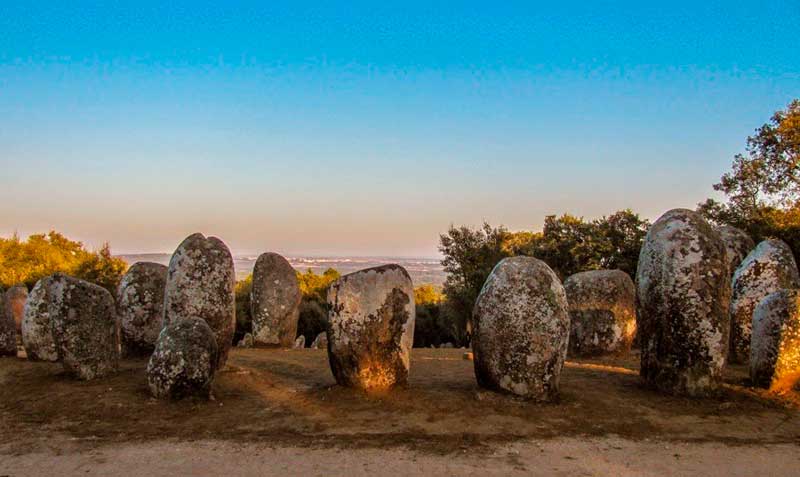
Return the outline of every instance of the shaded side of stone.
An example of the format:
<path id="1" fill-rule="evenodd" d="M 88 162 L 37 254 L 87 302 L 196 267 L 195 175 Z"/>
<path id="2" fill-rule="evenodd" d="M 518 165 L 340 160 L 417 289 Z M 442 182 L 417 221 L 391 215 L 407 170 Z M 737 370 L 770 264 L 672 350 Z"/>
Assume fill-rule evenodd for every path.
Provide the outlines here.
<path id="1" fill-rule="evenodd" d="M 15 323 L 16 329 L 18 336 L 21 332 L 21 324 L 23 319 L 25 303 L 28 297 L 28 289 L 24 286 L 19 285 L 9 288 L 5 293 L 5 306 L 4 304 L 5 313 L 10 316 Z"/>
<path id="2" fill-rule="evenodd" d="M 149 356 L 153 351 L 161 329 L 164 310 L 164 299 L 167 271 L 167 267 L 161 264 L 146 262 L 137 262 L 131 266 L 122 279 L 117 290 L 117 307 L 122 351 L 125 356 Z"/>
<path id="3" fill-rule="evenodd" d="M 725 244 L 729 265 L 730 274 L 733 275 L 742 262 L 755 247 L 756 245 L 752 238 L 745 232 L 735 227 L 726 225 L 716 228 Z"/>
<path id="4" fill-rule="evenodd" d="M 190 317 L 175 321 L 163 329 L 159 337 L 154 351 L 148 363 L 146 372 L 149 390 L 154 397 L 168 399 L 180 399 L 188 397 L 209 397 L 216 370 L 217 356 L 218 351 L 216 337 L 204 319 Z"/>
<path id="5" fill-rule="evenodd" d="M 511 393 L 536 401 L 550 401 L 558 396 L 560 375 L 567 352 L 570 327 L 566 294 L 558 277 L 543 261 L 530 257 L 514 257 L 505 259 L 497 264 L 487 279 L 479 295 L 473 313 L 473 336 L 472 343 L 475 374 L 479 386 L 496 391 Z"/>
<path id="6" fill-rule="evenodd" d="M 729 310 L 730 302 L 730 283 L 726 248 L 719 234 L 696 212 L 684 209 L 675 209 L 666 213 L 651 226 L 641 250 L 636 278 L 639 330 L 642 351 L 640 373 L 647 384 L 664 392 L 673 394 L 702 395 L 716 392 L 721 380 L 727 354 L 730 326 Z"/>
<path id="7" fill-rule="evenodd" d="M 32 289 L 26 302 L 22 325 L 22 341 L 28 360 L 49 361 L 54 362 L 58 360 L 58 355 L 53 338 L 49 309 L 50 305 L 50 297 L 49 290 L 51 277 L 46 277 L 39 280 Z"/>
<path id="8" fill-rule="evenodd" d="M 0 321 L 0 356 L 17 356 L 17 339 L 16 326 L 12 316 L 5 312 L 5 294 L 0 292 Z"/>

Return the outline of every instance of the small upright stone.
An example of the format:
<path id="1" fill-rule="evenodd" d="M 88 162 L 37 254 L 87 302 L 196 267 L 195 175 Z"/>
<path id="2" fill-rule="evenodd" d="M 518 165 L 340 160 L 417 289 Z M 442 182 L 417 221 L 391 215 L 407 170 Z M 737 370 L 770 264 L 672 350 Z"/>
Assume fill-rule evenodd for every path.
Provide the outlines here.
<path id="1" fill-rule="evenodd" d="M 642 348 L 640 373 L 646 383 L 655 388 L 671 394 L 701 395 L 714 393 L 720 382 L 728 348 L 730 288 L 727 253 L 720 235 L 696 212 L 684 209 L 674 209 L 665 213 L 650 228 L 640 253 L 636 279 L 638 306 L 639 334 Z"/>
<path id="2" fill-rule="evenodd" d="M 252 348 L 254 345 L 254 341 L 253 337 L 251 333 L 246 333 L 243 337 L 239 342 L 237 346 L 241 348 Z"/>
<path id="3" fill-rule="evenodd" d="M 16 334 L 21 334 L 21 324 L 23 319 L 25 303 L 28 297 L 28 291 L 26 287 L 21 285 L 17 285 L 8 289 L 5 294 L 5 313 L 11 316 L 16 325 Z"/>
<path id="4" fill-rule="evenodd" d="M 328 345 L 328 340 L 326 332 L 320 332 L 317 336 L 312 343 L 311 348 L 316 349 L 327 349 Z"/>
<path id="5" fill-rule="evenodd" d="M 745 232 L 735 227 L 726 225 L 716 228 L 726 246 L 730 274 L 733 275 L 744 259 L 755 247 L 755 243 L 751 237 Z"/>
<path id="6" fill-rule="evenodd" d="M 554 272 L 543 262 L 535 258 L 522 256 L 504 259 L 496 265 L 487 279 L 479 295 L 473 311 L 473 330 L 472 343 L 475 373 L 479 386 L 493 390 L 511 393 L 537 401 L 550 401 L 558 395 L 560 375 L 566 355 L 570 328 L 567 299 L 563 286 Z"/>
<path id="7" fill-rule="evenodd" d="M 164 294 L 166 283 L 167 267 L 160 264 L 148 262 L 137 262 L 131 266 L 122 279 L 117 290 L 117 307 L 122 351 L 125 356 L 149 356 L 153 351 L 160 332 L 162 328 Z"/>
<path id="8" fill-rule="evenodd" d="M 173 322 L 163 329 L 158 338 L 155 349 L 150 359 L 146 370 L 148 386 L 152 395 L 158 398 L 179 399 L 192 396 L 207 398 L 210 394 L 212 384 L 217 368 L 217 342 L 213 332 L 204 319 L 188 317 Z"/>
<path id="9" fill-rule="evenodd" d="M 295 270 L 284 257 L 275 253 L 265 253 L 258 257 L 254 267 L 251 297 L 251 311 L 254 340 L 257 345 L 291 347 L 297 334 L 297 330 L 299 315 L 299 306 L 302 298 Z"/>
<path id="10" fill-rule="evenodd" d="M 569 342 L 569 354 L 573 356 L 596 356 L 612 353 L 623 353 L 630 350 L 636 331 L 636 309 L 635 286 L 631 278 L 622 270 L 598 270 L 578 273 L 567 278 L 564 283 L 568 303 L 571 326 Z"/>
<path id="11" fill-rule="evenodd" d="M 304 349 L 306 340 L 304 335 L 299 335 L 295 340 L 292 347 L 294 349 Z"/>
<path id="12" fill-rule="evenodd" d="M 205 320 L 215 335 L 218 348 L 216 368 L 224 367 L 232 343 L 235 326 L 235 277 L 233 260 L 229 249 L 222 241 L 215 237 L 206 238 L 202 234 L 196 233 L 186 238 L 175 251 L 170 261 L 165 289 L 164 316 L 163 324 L 165 327 L 175 321 L 190 318 L 200 318 Z"/>
<path id="13" fill-rule="evenodd" d="M 118 338 L 116 325 L 114 299 L 106 289 L 85 281 L 58 273 L 52 276 L 49 283 L 50 302 L 48 311 L 51 322 L 53 337 L 59 359 L 62 363 L 65 370 L 80 379 L 89 380 L 102 377 L 115 372 L 118 368 Z"/>
<path id="14" fill-rule="evenodd" d="M 5 313 L 5 294 L 0 293 L 0 321 L 0 356 L 17 356 L 17 338 L 16 327 L 13 319 L 10 314 Z"/>
<path id="15" fill-rule="evenodd" d="M 58 361 L 58 354 L 53 339 L 52 326 L 49 313 L 50 301 L 49 289 L 52 275 L 39 280 L 32 289 L 25 304 L 24 314 L 21 333 L 23 345 L 29 360 L 49 361 L 53 362 Z"/>
<path id="16" fill-rule="evenodd" d="M 329 316 L 328 345 L 330 366 L 335 379 L 340 385 L 370 390 L 375 389 L 386 389 L 406 384 L 410 367 L 410 355 L 413 342 L 415 315 L 413 284 L 407 271 L 399 265 L 391 264 L 359 271 L 343 276 L 332 284 L 328 291 Z"/>
<path id="17" fill-rule="evenodd" d="M 760 301 L 770 294 L 779 290 L 800 288 L 800 276 L 791 250 L 787 244 L 780 240 L 770 239 L 762 242 L 746 257 L 734 274 L 731 307 L 731 337 L 730 362 L 743 363 L 747 361 L 750 355 L 751 328 L 753 319 L 753 311 Z"/>
<path id="18" fill-rule="evenodd" d="M 750 353 L 750 379 L 755 385 L 780 392 L 796 388 L 800 380 L 800 293 L 796 290 L 780 290 L 769 295 L 758 304 L 754 311 L 752 329 L 752 339 Z"/>

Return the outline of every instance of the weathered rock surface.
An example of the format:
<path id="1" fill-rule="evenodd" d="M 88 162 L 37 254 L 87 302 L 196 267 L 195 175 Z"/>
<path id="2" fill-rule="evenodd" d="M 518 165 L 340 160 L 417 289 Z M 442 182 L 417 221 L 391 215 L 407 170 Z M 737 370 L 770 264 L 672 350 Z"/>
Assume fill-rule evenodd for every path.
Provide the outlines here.
<path id="1" fill-rule="evenodd" d="M 215 334 L 218 348 L 216 368 L 222 368 L 227 360 L 228 352 L 232 344 L 235 322 L 235 277 L 233 259 L 227 246 L 215 236 L 207 238 L 198 233 L 186 238 L 175 251 L 170 262 L 165 290 L 164 313 L 163 326 L 167 326 L 177 320 L 191 318 L 203 318 Z"/>
<path id="2" fill-rule="evenodd" d="M 13 319 L 10 314 L 5 313 L 5 294 L 0 293 L 0 321 L 0 356 L 17 356 L 17 338 L 16 327 Z"/>
<path id="3" fill-rule="evenodd" d="M 310 348 L 317 349 L 327 349 L 328 345 L 328 340 L 326 331 L 321 333 L 319 333 L 312 343 Z"/>
<path id="4" fill-rule="evenodd" d="M 114 300 L 111 294 L 104 288 L 79 279 L 61 274 L 56 274 L 50 277 L 48 289 L 50 300 L 48 310 L 52 328 L 52 333 L 59 360 L 67 372 L 83 380 L 89 380 L 102 377 L 115 372 L 118 367 L 119 353 Z"/>
<path id="5" fill-rule="evenodd" d="M 634 282 L 625 272 L 618 270 L 599 270 L 577 273 L 567 278 L 564 283 L 568 302 L 571 327 L 568 354 L 574 356 L 597 356 L 605 354 L 626 352 L 630 350 L 636 331 L 636 294 Z"/>
<path id="6" fill-rule="evenodd" d="M 567 352 L 570 325 L 565 291 L 556 274 L 543 261 L 530 257 L 514 257 L 505 259 L 497 264 L 487 279 L 478 297 L 473 313 L 473 332 L 472 343 L 475 373 L 479 385 L 488 389 L 516 394 L 532 400 L 549 401 L 558 395 L 560 375 Z"/>
<path id="7" fill-rule="evenodd" d="M 726 247 L 730 274 L 733 275 L 738 267 L 747 256 L 755 247 L 756 245 L 752 238 L 745 232 L 735 227 L 726 225 L 717 228 L 718 231 Z"/>
<path id="8" fill-rule="evenodd" d="M 218 358 L 217 338 L 204 319 L 189 317 L 174 321 L 164 328 L 160 334 L 146 369 L 148 386 L 152 395 L 158 398 L 179 399 L 192 396 L 209 397 L 217 366 Z"/>
<path id="9" fill-rule="evenodd" d="M 258 345 L 291 347 L 296 337 L 299 315 L 299 306 L 302 298 L 295 271 L 286 259 L 277 253 L 264 253 L 257 258 L 253 273 L 253 284 L 251 294 L 251 311 L 254 341 Z"/>
<path id="10" fill-rule="evenodd" d="M 770 294 L 779 290 L 800 288 L 800 276 L 791 249 L 783 241 L 771 239 L 762 242 L 747 256 L 733 275 L 731 309 L 731 335 L 730 362 L 743 363 L 749 359 L 753 311 L 760 301 Z"/>
<path id="11" fill-rule="evenodd" d="M 5 313 L 11 317 L 15 323 L 17 335 L 21 334 L 21 324 L 23 319 L 25 303 L 28 297 L 28 289 L 24 286 L 19 285 L 9 288 L 5 293 Z"/>
<path id="12" fill-rule="evenodd" d="M 50 303 L 50 297 L 49 288 L 52 277 L 46 277 L 39 280 L 31 291 L 26 302 L 21 330 L 22 342 L 29 360 L 49 361 L 54 362 L 58 360 L 58 354 L 53 340 L 52 327 L 49 311 Z"/>
<path id="13" fill-rule="evenodd" d="M 756 306 L 753 317 L 750 362 L 750 379 L 755 385 L 777 391 L 783 391 L 795 388 L 800 381 L 800 290 L 780 290 L 769 295 Z"/>
<path id="14" fill-rule="evenodd" d="M 250 333 L 246 333 L 240 341 L 237 346 L 241 348 L 251 348 L 254 346 L 254 342 L 253 335 Z"/>
<path id="15" fill-rule="evenodd" d="M 410 367 L 410 355 L 413 344 L 415 310 L 413 286 L 410 276 L 404 268 L 398 265 L 392 264 L 359 271 L 343 276 L 331 285 L 328 291 L 329 315 L 328 344 L 330 366 L 335 379 L 340 385 L 367 389 L 386 389 L 406 384 Z"/>
<path id="16" fill-rule="evenodd" d="M 305 348 L 305 344 L 306 340 L 304 335 L 299 335 L 295 340 L 292 347 L 294 349 L 301 349 Z"/>
<path id="17" fill-rule="evenodd" d="M 698 213 L 685 209 L 674 209 L 665 213 L 651 226 L 641 250 L 636 279 L 638 302 L 639 333 L 642 351 L 640 373 L 646 383 L 662 391 L 675 394 L 702 395 L 714 392 L 720 382 L 728 348 L 730 288 L 727 253 L 720 235 Z"/>
<path id="18" fill-rule="evenodd" d="M 153 351 L 161 329 L 164 310 L 164 295 L 166 283 L 167 267 L 160 264 L 148 262 L 137 262 L 132 265 L 123 277 L 117 289 L 117 307 L 122 351 L 125 356 L 149 356 Z"/>

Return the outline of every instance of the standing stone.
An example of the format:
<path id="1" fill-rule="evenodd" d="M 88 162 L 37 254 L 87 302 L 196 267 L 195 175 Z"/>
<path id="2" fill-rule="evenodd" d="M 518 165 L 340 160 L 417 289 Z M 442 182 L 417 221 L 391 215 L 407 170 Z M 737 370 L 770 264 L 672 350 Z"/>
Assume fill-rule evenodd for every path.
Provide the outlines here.
<path id="1" fill-rule="evenodd" d="M 299 316 L 299 306 L 302 298 L 295 271 L 286 259 L 277 253 L 264 253 L 257 258 L 253 273 L 253 284 L 251 294 L 251 311 L 254 340 L 257 345 L 278 346 L 287 348 L 292 346 L 296 336 Z"/>
<path id="2" fill-rule="evenodd" d="M 772 239 L 762 242 L 749 254 L 734 273 L 732 286 L 731 319 L 731 335 L 730 362 L 743 363 L 750 357 L 751 328 L 753 317 L 753 311 L 760 301 L 770 294 L 779 290 L 800 288 L 800 276 L 791 249 L 783 241 Z"/>
<path id="3" fill-rule="evenodd" d="M 177 320 L 196 317 L 204 319 L 214 333 L 218 348 L 216 369 L 222 368 L 226 361 L 232 343 L 235 326 L 235 277 L 233 259 L 227 246 L 215 236 L 207 238 L 198 233 L 186 238 L 175 251 L 170 261 L 165 289 L 164 316 L 163 324 L 165 327 Z"/>
<path id="4" fill-rule="evenodd" d="M 745 232 L 735 227 L 726 225 L 716 228 L 726 246 L 730 274 L 732 276 L 747 255 L 755 248 L 755 244 L 752 238 Z"/>
<path id="5" fill-rule="evenodd" d="M 328 340 L 326 332 L 320 332 L 317 336 L 312 343 L 311 348 L 316 349 L 327 349 L 328 345 Z"/>
<path id="6" fill-rule="evenodd" d="M 167 267 L 161 264 L 146 262 L 137 262 L 131 266 L 122 279 L 117 290 L 117 306 L 121 343 L 123 354 L 127 356 L 149 356 L 153 351 L 160 332 L 162 328 L 163 306 L 167 272 Z"/>
<path id="7" fill-rule="evenodd" d="M 640 374 L 649 385 L 667 393 L 692 395 L 704 395 L 715 391 L 721 380 L 727 352 L 730 324 L 728 312 L 730 301 L 730 281 L 725 246 L 719 234 L 696 212 L 684 209 L 674 209 L 665 213 L 650 228 L 640 253 L 636 279 L 638 302 L 639 333 L 642 348 Z"/>
<path id="8" fill-rule="evenodd" d="M 569 354 L 573 356 L 597 356 L 610 353 L 624 353 L 630 350 L 636 331 L 636 297 L 635 286 L 632 280 L 625 272 L 618 270 L 599 270 L 577 273 L 567 278 L 564 283 L 568 302 L 571 327 L 569 342 Z"/>
<path id="9" fill-rule="evenodd" d="M 17 336 L 15 323 L 11 315 L 5 312 L 5 294 L 0 292 L 0 321 L 0 356 L 17 356 Z"/>
<path id="10" fill-rule="evenodd" d="M 111 374 L 118 369 L 118 337 L 116 325 L 114 300 L 111 294 L 104 288 L 76 278 L 57 273 L 50 278 L 48 290 L 50 301 L 48 311 L 51 323 L 53 337 L 58 356 L 66 371 L 83 380 L 90 380 Z"/>
<path id="11" fill-rule="evenodd" d="M 253 335 L 250 333 L 246 333 L 243 337 L 239 342 L 237 346 L 241 348 L 251 348 L 254 346 L 254 342 Z"/>
<path id="12" fill-rule="evenodd" d="M 368 389 L 386 389 L 406 384 L 410 367 L 410 355 L 413 344 L 415 317 L 414 294 L 412 280 L 404 268 L 394 263 L 359 271 L 343 276 L 330 286 L 327 299 L 330 306 L 328 337 L 329 360 L 333 375 L 339 385 Z"/>
<path id="13" fill-rule="evenodd" d="M 474 331 L 472 339 L 475 373 L 479 386 L 493 390 L 511 393 L 538 401 L 552 400 L 558 395 L 560 375 L 566 355 L 570 328 L 567 299 L 564 288 L 555 273 L 543 261 L 530 257 L 514 257 L 505 259 L 496 265 L 487 279 L 479 295 L 473 311 L 473 321 Z"/>
<path id="14" fill-rule="evenodd" d="M 15 323 L 17 335 L 21 334 L 21 324 L 23 320 L 25 304 L 28 297 L 28 289 L 24 286 L 19 285 L 9 288 L 5 293 L 5 313 L 11 317 Z"/>
<path id="15" fill-rule="evenodd" d="M 800 293 L 796 290 L 780 290 L 769 295 L 756 306 L 753 317 L 750 357 L 750 380 L 756 385 L 776 391 L 785 391 L 796 387 L 800 379 Z"/>
<path id="16" fill-rule="evenodd" d="M 303 335 L 299 335 L 295 340 L 292 347 L 294 349 L 304 349 L 305 347 L 305 336 Z"/>
<path id="17" fill-rule="evenodd" d="M 32 289 L 25 304 L 24 314 L 21 329 L 22 342 L 29 360 L 49 361 L 53 362 L 58 361 L 58 355 L 53 338 L 52 327 L 49 310 L 50 304 L 50 284 L 52 280 L 52 275 L 39 280 Z"/>
<path id="18" fill-rule="evenodd" d="M 208 397 L 217 367 L 217 343 L 215 335 L 204 319 L 187 317 L 172 322 L 161 331 L 155 349 L 149 360 L 146 371 L 148 386 L 152 395 L 158 398 L 180 399 L 188 396 Z"/>

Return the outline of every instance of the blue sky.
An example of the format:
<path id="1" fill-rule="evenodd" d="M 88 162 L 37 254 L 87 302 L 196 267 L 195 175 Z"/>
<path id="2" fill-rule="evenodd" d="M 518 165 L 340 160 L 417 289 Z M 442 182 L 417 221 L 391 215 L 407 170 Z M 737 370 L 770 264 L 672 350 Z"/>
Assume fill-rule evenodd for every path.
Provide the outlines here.
<path id="1" fill-rule="evenodd" d="M 434 2 L 296 2 L 286 3 L 138 2 L 2 2 L 0 15 L 0 235 L 31 233 L 56 228 L 95 247 L 107 239 L 118 252 L 171 251 L 187 234 L 198 231 L 220 236 L 238 253 L 272 250 L 290 254 L 436 255 L 437 236 L 452 223 L 476 225 L 485 220 L 514 229 L 540 229 L 544 215 L 566 212 L 593 218 L 629 207 L 652 219 L 672 207 L 691 207 L 713 193 L 711 187 L 743 147 L 747 135 L 800 93 L 800 56 L 797 49 L 798 2 L 671 2 L 649 7 L 638 2 L 463 2 L 456 5 Z"/>

